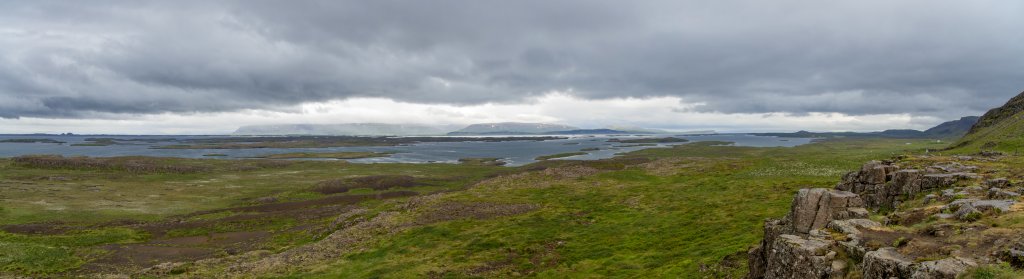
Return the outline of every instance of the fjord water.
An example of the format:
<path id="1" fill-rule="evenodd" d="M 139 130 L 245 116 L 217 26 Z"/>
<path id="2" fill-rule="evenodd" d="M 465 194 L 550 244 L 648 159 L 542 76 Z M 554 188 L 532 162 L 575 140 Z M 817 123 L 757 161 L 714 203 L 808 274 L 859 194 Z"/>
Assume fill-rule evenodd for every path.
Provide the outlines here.
<path id="1" fill-rule="evenodd" d="M 537 156 L 579 151 L 586 148 L 600 148 L 587 154 L 562 158 L 577 160 L 593 160 L 613 157 L 617 154 L 648 148 L 663 148 L 684 143 L 658 144 L 654 146 L 637 146 L 627 143 L 607 142 L 614 138 L 666 137 L 668 135 L 650 136 L 571 136 L 566 139 L 539 141 L 528 140 L 518 141 L 484 142 L 435 142 L 396 146 L 377 146 L 310 148 L 206 149 L 156 149 L 152 147 L 170 145 L 193 139 L 220 138 L 225 136 L 93 136 L 77 135 L 67 136 L 45 135 L 0 135 L 0 140 L 11 139 L 50 139 L 66 143 L 12 143 L 0 142 L 0 157 L 8 157 L 37 154 L 50 154 L 68 156 L 90 156 L 94 157 L 137 156 L 204 158 L 208 154 L 223 154 L 222 158 L 249 158 L 275 154 L 301 152 L 335 152 L 354 151 L 395 152 L 389 157 L 356 159 L 347 161 L 362 163 L 417 163 L 438 162 L 453 163 L 462 158 L 503 158 L 511 167 L 535 162 Z M 810 138 L 783 138 L 742 134 L 717 134 L 711 135 L 673 136 L 687 139 L 691 142 L 708 141 L 730 142 L 738 146 L 767 147 L 789 147 L 810 143 Z M 131 140 L 128 144 L 117 144 L 105 146 L 70 146 L 77 143 L 89 143 L 84 139 L 101 137 Z"/>

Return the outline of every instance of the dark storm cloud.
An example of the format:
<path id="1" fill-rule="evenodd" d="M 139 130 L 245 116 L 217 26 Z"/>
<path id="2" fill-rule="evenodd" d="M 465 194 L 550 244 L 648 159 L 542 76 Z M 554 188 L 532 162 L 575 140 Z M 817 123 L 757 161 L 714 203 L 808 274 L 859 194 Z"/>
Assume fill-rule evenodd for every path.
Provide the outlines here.
<path id="1" fill-rule="evenodd" d="M 356 97 L 385 97 L 407 102 L 470 104 L 489 102 L 515 102 L 553 90 L 569 90 L 584 98 L 679 96 L 687 102 L 705 103 L 696 110 L 727 112 L 838 112 L 850 114 L 909 113 L 950 118 L 983 111 L 1024 89 L 1024 32 L 1024 4 L 1014 1 L 642 1 L 573 1 L 187 1 L 147 2 L 139 1 L 7 2 L 0 5 L 0 117 L 93 117 L 98 114 L 226 111 L 249 108 L 276 109 L 297 103 Z"/>

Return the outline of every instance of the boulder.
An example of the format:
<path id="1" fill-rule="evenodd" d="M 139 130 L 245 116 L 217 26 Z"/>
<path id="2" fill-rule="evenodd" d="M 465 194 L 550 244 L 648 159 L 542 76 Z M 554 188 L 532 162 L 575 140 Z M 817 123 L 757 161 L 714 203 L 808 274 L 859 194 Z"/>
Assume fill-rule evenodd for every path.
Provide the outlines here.
<path id="1" fill-rule="evenodd" d="M 974 260 L 958 257 L 954 257 L 933 261 L 928 261 L 919 263 L 917 270 L 912 274 L 910 278 L 915 279 L 955 279 L 959 274 L 963 273 L 968 269 L 978 265 Z"/>
<path id="2" fill-rule="evenodd" d="M 895 171 L 892 182 L 901 193 L 909 195 L 915 195 L 921 191 L 921 178 L 925 175 L 919 170 L 911 169 Z"/>
<path id="3" fill-rule="evenodd" d="M 1004 178 L 997 178 L 993 179 L 990 179 L 985 182 L 985 185 L 991 188 L 1007 188 L 1011 186 L 1011 184 L 1008 179 Z"/>
<path id="4" fill-rule="evenodd" d="M 783 219 L 769 219 L 764 221 L 764 236 L 760 244 L 748 251 L 748 271 L 747 278 L 765 278 L 765 274 L 767 266 L 767 261 L 773 245 L 780 235 L 792 233 L 793 229 L 787 217 Z"/>
<path id="5" fill-rule="evenodd" d="M 890 247 L 886 247 L 873 251 L 867 252 L 864 256 L 861 269 L 863 273 L 863 278 L 910 278 L 915 271 L 914 262 L 913 260 L 899 253 L 895 248 Z"/>
<path id="6" fill-rule="evenodd" d="M 1019 193 L 1000 188 L 993 187 L 989 189 L 988 194 L 988 198 L 993 199 L 1012 199 L 1014 200 L 1020 197 Z"/>
<path id="7" fill-rule="evenodd" d="M 854 218 L 866 218 L 868 213 L 863 207 L 864 203 L 859 196 L 850 192 L 822 188 L 802 189 L 795 195 L 788 215 L 782 219 L 769 219 L 764 222 L 764 238 L 758 247 L 753 248 L 748 251 L 748 278 L 805 278 L 800 276 L 811 274 L 827 274 L 831 267 L 831 259 L 814 262 L 820 265 L 808 270 L 794 271 L 794 273 L 784 272 L 781 266 L 788 266 L 792 264 L 783 260 L 790 256 L 806 254 L 811 247 L 819 247 L 821 243 L 826 243 L 825 247 L 831 246 L 830 234 L 820 230 L 833 221 Z M 789 260 L 804 263 L 803 259 Z"/>
<path id="8" fill-rule="evenodd" d="M 859 176 L 860 181 L 866 184 L 880 184 L 884 183 L 888 181 L 889 175 L 895 168 L 894 166 L 888 165 L 878 161 L 872 161 L 862 166 Z"/>
<path id="9" fill-rule="evenodd" d="M 832 260 L 828 256 L 831 244 L 828 240 L 813 238 L 806 238 L 795 235 L 780 235 L 772 245 L 766 263 L 764 278 L 828 278 L 832 272 Z"/>
<path id="10" fill-rule="evenodd" d="M 1005 212 L 1009 211 L 1015 202 L 1014 200 L 1004 200 L 1006 199 L 998 200 L 994 199 L 990 200 L 982 200 L 970 198 L 971 199 L 958 199 L 945 206 L 943 209 L 947 209 L 951 211 L 959 211 L 962 207 L 969 206 L 983 212 L 989 212 L 993 211 L 1000 212 Z"/>
<path id="11" fill-rule="evenodd" d="M 800 233 L 807 233 L 812 230 L 824 228 L 831 221 L 837 219 L 844 219 L 863 216 L 866 210 L 861 210 L 864 203 L 858 195 L 850 192 L 820 188 L 813 189 L 801 189 L 794 198 L 788 218 L 791 220 L 794 231 Z"/>

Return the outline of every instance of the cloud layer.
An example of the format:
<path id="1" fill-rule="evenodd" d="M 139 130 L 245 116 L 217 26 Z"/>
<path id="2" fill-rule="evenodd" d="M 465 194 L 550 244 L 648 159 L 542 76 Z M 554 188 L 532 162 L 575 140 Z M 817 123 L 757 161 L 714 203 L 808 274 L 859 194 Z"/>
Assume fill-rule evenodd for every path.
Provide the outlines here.
<path id="1" fill-rule="evenodd" d="M 969 1 L 644 1 L 637 3 L 617 1 L 331 1 L 8 1 L 0 4 L 0 118 L 116 118 L 120 115 L 148 115 L 235 112 L 245 110 L 287 111 L 300 104 L 359 98 L 381 98 L 405 103 L 463 105 L 527 103 L 556 90 L 584 99 L 676 97 L 694 112 L 729 114 L 780 113 L 784 114 L 903 115 L 949 119 L 990 109 L 1024 89 L 1024 31 L 1024 2 L 991 0 Z"/>

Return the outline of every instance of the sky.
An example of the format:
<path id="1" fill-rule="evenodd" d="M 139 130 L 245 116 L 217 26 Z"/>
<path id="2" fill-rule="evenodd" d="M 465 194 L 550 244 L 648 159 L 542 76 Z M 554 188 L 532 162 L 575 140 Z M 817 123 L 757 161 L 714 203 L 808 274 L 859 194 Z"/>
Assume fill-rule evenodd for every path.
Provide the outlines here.
<path id="1" fill-rule="evenodd" d="M 242 125 L 305 123 L 313 124 L 362 123 L 464 124 L 507 121 L 559 123 L 589 128 L 642 127 L 676 130 L 759 131 L 867 131 L 903 128 L 922 129 L 967 115 L 979 115 L 1024 90 L 1024 2 L 1012 0 L 945 1 L 941 0 L 779 1 L 486 1 L 343 1 L 49 1 L 0 1 L 0 133 L 225 134 Z"/>

